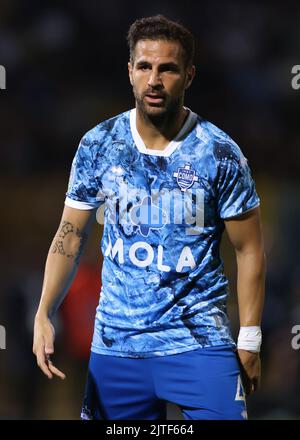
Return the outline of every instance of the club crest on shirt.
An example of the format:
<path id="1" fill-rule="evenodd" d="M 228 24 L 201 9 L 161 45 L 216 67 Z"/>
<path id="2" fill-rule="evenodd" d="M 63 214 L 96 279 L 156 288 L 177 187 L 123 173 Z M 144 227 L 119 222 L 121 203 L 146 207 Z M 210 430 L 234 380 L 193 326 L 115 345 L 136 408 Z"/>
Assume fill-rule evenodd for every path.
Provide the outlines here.
<path id="1" fill-rule="evenodd" d="M 190 163 L 186 163 L 183 167 L 178 167 L 177 171 L 173 173 L 173 177 L 176 177 L 177 181 L 178 184 L 182 191 L 185 191 L 192 186 L 195 181 L 198 181 L 198 177 L 196 174 L 195 170 L 192 169 Z"/>

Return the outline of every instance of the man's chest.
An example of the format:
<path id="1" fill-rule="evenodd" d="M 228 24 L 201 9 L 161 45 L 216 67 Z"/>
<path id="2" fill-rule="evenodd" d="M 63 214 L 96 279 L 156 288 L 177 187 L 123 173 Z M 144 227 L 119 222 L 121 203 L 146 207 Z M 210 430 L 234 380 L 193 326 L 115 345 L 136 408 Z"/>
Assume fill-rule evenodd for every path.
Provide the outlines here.
<path id="1" fill-rule="evenodd" d="M 197 235 L 202 232 L 205 222 L 205 216 L 208 212 L 212 215 L 211 209 L 214 204 L 214 193 L 204 166 L 192 156 L 187 156 L 175 158 L 153 157 L 146 155 L 141 155 L 132 161 L 118 160 L 111 159 L 109 165 L 103 173 L 100 180 L 101 191 L 105 198 L 108 217 L 110 221 L 124 224 L 129 223 L 138 226 L 142 235 L 147 235 L 151 229 L 160 229 L 168 225 L 184 226 L 188 235 Z"/>

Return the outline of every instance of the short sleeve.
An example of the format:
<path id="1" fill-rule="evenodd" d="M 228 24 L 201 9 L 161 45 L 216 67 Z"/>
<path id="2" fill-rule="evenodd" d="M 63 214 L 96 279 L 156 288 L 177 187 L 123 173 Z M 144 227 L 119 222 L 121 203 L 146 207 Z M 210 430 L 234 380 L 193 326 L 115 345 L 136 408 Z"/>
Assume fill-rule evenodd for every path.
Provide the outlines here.
<path id="1" fill-rule="evenodd" d="M 65 205 L 75 208 L 87 210 L 99 207 L 104 201 L 104 197 L 100 190 L 99 185 L 95 177 L 94 169 L 95 163 L 93 156 L 92 144 L 87 138 L 83 137 L 80 143 L 72 163 L 67 192 L 66 194 Z"/>
<path id="2" fill-rule="evenodd" d="M 218 213 L 220 218 L 225 219 L 238 216 L 260 205 L 260 200 L 257 194 L 254 180 L 253 180 L 247 160 L 240 151 L 240 155 L 239 159 L 233 159 L 221 160 L 219 163 L 219 168 L 217 188 L 218 198 Z"/>

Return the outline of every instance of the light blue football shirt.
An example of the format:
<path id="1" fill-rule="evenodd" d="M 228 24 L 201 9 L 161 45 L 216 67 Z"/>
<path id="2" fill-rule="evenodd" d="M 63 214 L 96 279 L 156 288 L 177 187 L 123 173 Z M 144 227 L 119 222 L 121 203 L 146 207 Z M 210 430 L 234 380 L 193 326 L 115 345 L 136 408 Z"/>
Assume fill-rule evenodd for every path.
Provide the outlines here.
<path id="1" fill-rule="evenodd" d="M 92 352 L 127 357 L 147 357 L 173 354 L 205 347 L 228 344 L 234 346 L 226 312 L 226 302 L 229 291 L 219 250 L 225 220 L 238 216 L 258 206 L 259 200 L 247 161 L 237 144 L 219 128 L 190 111 L 182 128 L 176 137 L 163 151 L 146 148 L 136 128 L 136 108 L 101 123 L 85 134 L 80 143 L 73 161 L 65 204 L 76 209 L 92 209 L 98 207 L 97 218 L 101 219 L 101 209 L 104 209 L 104 231 L 101 245 L 104 258 L 102 273 L 102 288 L 96 314 Z"/>

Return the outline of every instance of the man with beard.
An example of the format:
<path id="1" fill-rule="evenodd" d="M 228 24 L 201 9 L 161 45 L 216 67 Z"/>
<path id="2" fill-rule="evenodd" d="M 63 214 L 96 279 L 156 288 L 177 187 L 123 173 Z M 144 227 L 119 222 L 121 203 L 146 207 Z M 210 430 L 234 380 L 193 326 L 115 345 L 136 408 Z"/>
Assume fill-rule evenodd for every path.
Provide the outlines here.
<path id="1" fill-rule="evenodd" d="M 105 205 L 104 217 L 102 286 L 99 304 L 97 308 L 85 398 L 81 415 L 83 419 L 162 419 L 166 417 L 166 401 L 178 405 L 186 419 L 247 419 L 245 395 L 254 392 L 259 385 L 260 371 L 261 319 L 264 294 L 265 260 L 258 198 L 248 164 L 240 149 L 228 135 L 184 106 L 184 96 L 195 76 L 195 67 L 193 63 L 194 43 L 191 33 L 181 25 L 159 15 L 138 20 L 131 25 L 128 35 L 130 52 L 129 75 L 137 107 L 97 125 L 82 138 L 73 162 L 62 219 L 47 258 L 42 295 L 35 321 L 34 350 L 40 368 L 49 378 L 66 376 L 52 364 L 54 333 L 51 319 L 71 284 L 96 210 Z M 237 284 L 240 326 L 237 348 L 232 338 L 226 311 L 228 285 L 219 251 L 222 234 L 225 228 L 236 252 L 238 272 Z"/>

